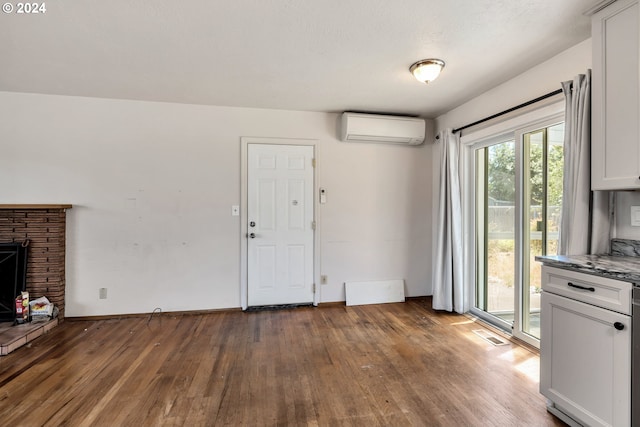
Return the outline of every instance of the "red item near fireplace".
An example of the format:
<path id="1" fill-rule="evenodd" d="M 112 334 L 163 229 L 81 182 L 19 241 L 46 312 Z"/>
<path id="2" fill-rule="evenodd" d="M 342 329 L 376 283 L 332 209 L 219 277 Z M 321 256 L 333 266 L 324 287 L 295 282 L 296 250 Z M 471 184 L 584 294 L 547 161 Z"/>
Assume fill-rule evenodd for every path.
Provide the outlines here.
<path id="1" fill-rule="evenodd" d="M 18 296 L 15 301 L 16 303 L 16 323 L 20 324 L 28 322 L 29 314 L 29 292 L 21 292 L 21 295 Z"/>

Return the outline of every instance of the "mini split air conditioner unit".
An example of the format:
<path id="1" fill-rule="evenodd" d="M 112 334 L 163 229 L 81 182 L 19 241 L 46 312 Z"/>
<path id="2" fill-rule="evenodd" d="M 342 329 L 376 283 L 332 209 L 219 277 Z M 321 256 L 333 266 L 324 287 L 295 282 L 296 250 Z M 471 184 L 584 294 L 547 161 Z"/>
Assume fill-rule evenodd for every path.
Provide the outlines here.
<path id="1" fill-rule="evenodd" d="M 423 143 L 425 138 L 425 120 L 418 118 L 399 116 L 356 113 L 344 112 L 341 118 L 341 140 L 347 142 L 365 142 L 388 143 L 411 145 L 418 145 Z"/>

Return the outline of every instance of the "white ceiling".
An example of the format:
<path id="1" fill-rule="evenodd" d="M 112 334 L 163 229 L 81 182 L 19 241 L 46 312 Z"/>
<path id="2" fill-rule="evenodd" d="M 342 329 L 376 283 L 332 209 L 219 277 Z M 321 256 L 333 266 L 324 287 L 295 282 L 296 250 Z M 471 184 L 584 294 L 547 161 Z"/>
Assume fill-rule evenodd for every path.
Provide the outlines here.
<path id="1" fill-rule="evenodd" d="M 213 105 L 338 112 L 347 110 L 419 115 L 432 118 L 451 109 L 564 50 L 590 37 L 590 20 L 582 14 L 598 0 L 161 0 L 47 0 L 45 15 L 0 14 L 0 90 Z M 442 58 L 447 64 L 440 78 L 428 85 L 416 82 L 407 69 L 414 61 L 432 57 Z"/>

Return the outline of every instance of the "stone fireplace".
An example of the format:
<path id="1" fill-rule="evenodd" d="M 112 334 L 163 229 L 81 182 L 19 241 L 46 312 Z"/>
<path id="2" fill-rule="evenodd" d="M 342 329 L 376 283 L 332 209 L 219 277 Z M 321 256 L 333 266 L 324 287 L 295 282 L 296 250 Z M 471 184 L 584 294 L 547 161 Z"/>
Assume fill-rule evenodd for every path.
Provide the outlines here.
<path id="1" fill-rule="evenodd" d="M 0 243 L 18 243 L 27 248 L 26 278 L 26 288 L 32 300 L 42 296 L 46 297 L 59 309 L 59 319 L 64 319 L 65 297 L 65 247 L 66 225 L 66 210 L 71 208 L 71 205 L 62 204 L 58 205 L 32 204 L 8 205 L 0 205 Z"/>

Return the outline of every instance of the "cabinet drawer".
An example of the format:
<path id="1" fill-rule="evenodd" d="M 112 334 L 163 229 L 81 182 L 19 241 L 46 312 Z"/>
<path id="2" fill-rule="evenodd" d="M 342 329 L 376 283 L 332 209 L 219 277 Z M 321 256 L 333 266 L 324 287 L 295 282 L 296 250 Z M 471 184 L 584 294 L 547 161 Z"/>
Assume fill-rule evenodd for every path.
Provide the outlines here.
<path id="1" fill-rule="evenodd" d="M 633 287 L 632 283 L 552 267 L 542 266 L 542 287 L 544 291 L 567 297 L 572 299 L 615 311 L 621 313 L 631 315 L 631 291 Z"/>

